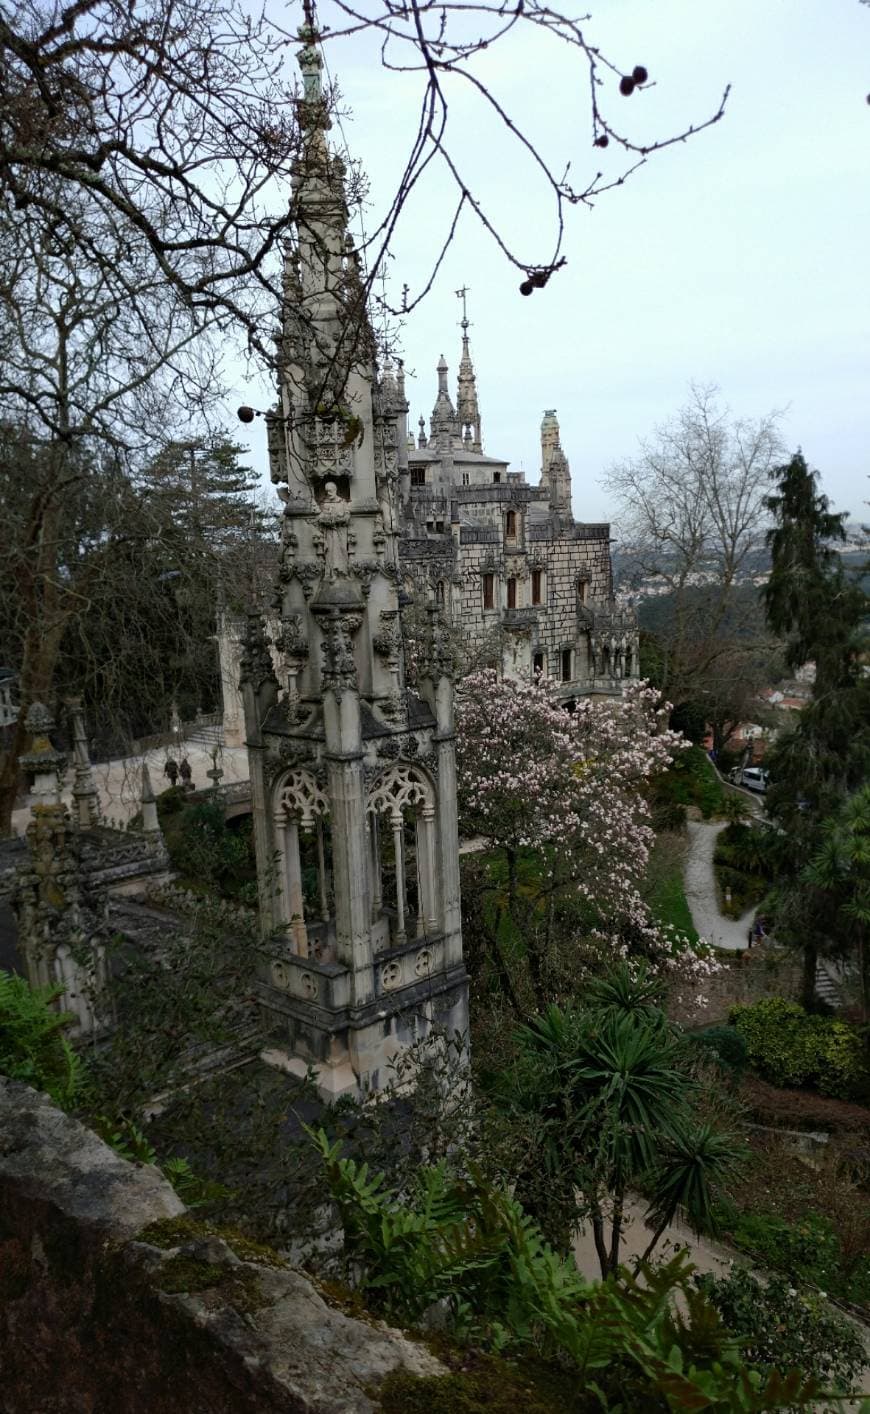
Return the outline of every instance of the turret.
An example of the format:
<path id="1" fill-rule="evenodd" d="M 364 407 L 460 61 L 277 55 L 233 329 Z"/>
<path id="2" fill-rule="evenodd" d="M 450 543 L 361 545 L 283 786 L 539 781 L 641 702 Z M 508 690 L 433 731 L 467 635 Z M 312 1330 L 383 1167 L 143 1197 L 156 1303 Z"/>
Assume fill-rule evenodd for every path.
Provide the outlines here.
<path id="1" fill-rule="evenodd" d="M 462 299 L 463 306 L 462 331 L 462 350 L 459 367 L 457 405 L 457 415 L 462 443 L 466 449 L 478 453 L 482 452 L 481 420 L 476 388 L 475 374 L 470 354 L 468 334 L 469 322 L 467 318 L 466 303 L 467 288 L 463 287 L 456 295 Z"/>
<path id="2" fill-rule="evenodd" d="M 555 408 L 544 412 L 541 427 L 541 486 L 548 490 L 550 508 L 564 519 L 572 519 L 572 496 L 569 464 L 560 444 L 560 430 Z"/>
<path id="3" fill-rule="evenodd" d="M 302 1074 L 311 1063 L 326 1094 L 377 1087 L 387 1080 L 387 1063 L 410 1035 L 425 1035 L 433 1015 L 449 1030 L 467 1028 L 466 980 L 462 962 L 455 807 L 443 798 L 455 772 L 450 693 L 441 654 L 432 654 L 427 700 L 413 699 L 406 686 L 398 548 L 398 503 L 408 466 L 404 371 L 376 373 L 375 348 L 358 261 L 347 233 L 342 163 L 327 148 L 329 121 L 320 85 L 319 37 L 309 24 L 300 31 L 304 98 L 300 111 L 303 150 L 294 168 L 294 244 L 288 257 L 279 365 L 279 402 L 271 424 L 286 453 L 270 452 L 284 506 L 281 563 L 275 589 L 277 673 L 259 615 L 251 615 L 241 660 L 264 946 L 258 973 L 261 999 L 279 1063 Z M 457 425 L 442 358 L 431 432 L 441 454 L 450 458 Z"/>

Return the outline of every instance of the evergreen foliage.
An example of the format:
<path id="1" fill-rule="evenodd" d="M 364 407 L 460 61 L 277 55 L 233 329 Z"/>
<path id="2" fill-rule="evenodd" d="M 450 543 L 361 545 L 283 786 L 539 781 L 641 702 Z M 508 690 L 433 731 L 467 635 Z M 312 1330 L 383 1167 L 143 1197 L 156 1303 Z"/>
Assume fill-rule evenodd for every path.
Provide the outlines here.
<path id="1" fill-rule="evenodd" d="M 322 1131 L 313 1137 L 324 1163 L 327 1184 L 341 1215 L 347 1256 L 359 1274 L 367 1301 L 393 1318 L 418 1323 L 438 1302 L 446 1306 L 448 1328 L 454 1338 L 512 1355 L 527 1350 L 570 1363 L 590 1409 L 752 1411 L 805 1407 L 818 1393 L 818 1383 L 798 1370 L 761 1372 L 743 1365 L 738 1346 L 706 1299 L 692 1288 L 691 1269 L 682 1254 L 662 1265 L 591 1285 L 579 1274 L 572 1260 L 554 1253 L 515 1197 L 474 1170 L 452 1180 L 442 1164 L 421 1169 L 411 1190 L 401 1196 L 385 1187 L 383 1177 L 344 1157 Z M 428 1389 L 429 1407 L 438 1408 L 438 1389 Z M 672 1302 L 679 1293 L 686 1313 L 677 1316 Z"/>
<path id="2" fill-rule="evenodd" d="M 788 1277 L 774 1276 L 762 1282 L 743 1266 L 737 1266 L 724 1278 L 705 1274 L 695 1278 L 698 1287 L 714 1306 L 727 1328 L 742 1340 L 744 1358 L 767 1373 L 774 1369 L 796 1368 L 805 1374 L 813 1374 L 838 1394 L 853 1390 L 866 1362 L 865 1346 L 855 1326 L 838 1314 L 823 1297 L 806 1289 L 796 1290 Z"/>
<path id="3" fill-rule="evenodd" d="M 764 1078 L 777 1085 L 814 1086 L 823 1094 L 847 1099 L 866 1077 L 865 1046 L 859 1029 L 839 1019 L 809 1014 L 798 1004 L 779 998 L 765 998 L 751 1005 L 741 1005 L 732 1009 L 730 1020 L 746 1043 L 748 1063 Z"/>
<path id="4" fill-rule="evenodd" d="M 534 1158 L 517 1174 L 517 1191 L 557 1245 L 567 1246 L 570 1231 L 589 1223 L 603 1276 L 618 1270 L 628 1192 L 640 1190 L 648 1196 L 647 1222 L 653 1230 L 647 1256 L 680 1209 L 698 1231 L 713 1226 L 716 1194 L 737 1169 L 744 1151 L 736 1136 L 713 1117 L 702 1114 L 702 1088 L 692 1071 L 691 1055 L 681 1031 L 669 1023 L 660 1008 L 661 986 L 642 965 L 635 973 L 622 963 L 609 978 L 591 987 L 586 1009 L 563 1012 L 553 1006 L 518 1031 L 519 1052 L 496 1089 L 505 1115 L 534 1117 Z M 538 1169 L 546 1175 L 546 1188 L 537 1184 Z"/>
<path id="5" fill-rule="evenodd" d="M 70 1109 L 81 1099 L 85 1086 L 85 1070 L 81 1059 L 62 1033 L 73 1019 L 70 1014 L 57 1011 L 52 1004 L 63 995 L 63 987 L 32 990 L 25 979 L 14 974 L 0 970 L 0 1073 L 45 1091 L 61 1108 Z"/>
<path id="6" fill-rule="evenodd" d="M 808 860 L 818 858 L 831 829 L 826 823 L 839 812 L 845 797 L 862 789 L 870 778 L 870 677 L 865 670 L 870 600 L 856 577 L 845 568 L 834 547 L 844 539 L 844 514 L 832 512 L 800 452 L 777 471 L 776 491 L 766 501 L 775 522 L 768 536 L 773 568 L 763 594 L 770 627 L 785 638 L 787 659 L 793 669 L 811 660 L 816 666 L 813 694 L 793 730 L 779 739 L 768 759 L 771 777 L 765 807 L 779 829 L 774 902 L 777 937 L 802 949 L 804 957 L 803 1002 L 813 1005 L 817 957 L 821 951 L 848 953 L 856 940 L 827 892 L 832 879 L 806 867 Z M 870 978 L 864 958 L 864 1009 L 870 1001 Z"/>

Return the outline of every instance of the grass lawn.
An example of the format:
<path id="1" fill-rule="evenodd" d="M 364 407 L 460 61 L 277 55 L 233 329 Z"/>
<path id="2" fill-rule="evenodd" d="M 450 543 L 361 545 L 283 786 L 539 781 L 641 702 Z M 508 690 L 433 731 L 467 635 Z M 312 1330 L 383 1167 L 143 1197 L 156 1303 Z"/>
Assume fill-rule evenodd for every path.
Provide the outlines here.
<path id="1" fill-rule="evenodd" d="M 705 819 L 724 815 L 726 792 L 705 751 L 700 746 L 693 746 L 677 755 L 668 770 L 656 778 L 652 784 L 651 793 L 654 810 L 677 806 L 693 806 L 698 808 Z"/>
<path id="2" fill-rule="evenodd" d="M 698 936 L 693 924 L 691 914 L 684 890 L 684 862 L 687 843 L 684 835 L 666 832 L 658 835 L 649 860 L 644 895 L 654 919 L 663 927 L 670 926 L 685 934 L 692 943 L 697 942 Z"/>

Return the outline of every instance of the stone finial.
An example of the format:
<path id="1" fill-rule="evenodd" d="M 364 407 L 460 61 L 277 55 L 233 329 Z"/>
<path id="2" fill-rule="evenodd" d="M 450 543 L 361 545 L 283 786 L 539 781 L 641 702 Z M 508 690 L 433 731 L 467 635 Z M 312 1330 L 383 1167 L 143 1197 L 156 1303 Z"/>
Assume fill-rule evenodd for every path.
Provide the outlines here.
<path id="1" fill-rule="evenodd" d="M 142 761 L 140 801 L 143 833 L 160 833 L 160 827 L 156 801 L 150 777 L 150 773 L 147 763 Z"/>
<path id="2" fill-rule="evenodd" d="M 462 350 L 459 367 L 457 397 L 457 416 L 462 440 L 467 449 L 477 453 L 482 452 L 481 418 L 477 395 L 475 374 L 470 354 L 468 334 L 469 322 L 467 318 L 466 304 L 467 288 L 463 287 L 455 293 L 462 299 L 463 310 L 462 329 Z"/>
<path id="3" fill-rule="evenodd" d="M 20 767 L 33 776 L 33 794 L 46 803 L 59 803 L 61 786 L 67 763 L 67 755 L 55 748 L 51 741 L 51 734 L 55 727 L 55 721 L 50 711 L 43 703 L 35 702 L 30 705 L 25 718 L 25 727 L 31 738 L 30 750 L 19 758 Z"/>

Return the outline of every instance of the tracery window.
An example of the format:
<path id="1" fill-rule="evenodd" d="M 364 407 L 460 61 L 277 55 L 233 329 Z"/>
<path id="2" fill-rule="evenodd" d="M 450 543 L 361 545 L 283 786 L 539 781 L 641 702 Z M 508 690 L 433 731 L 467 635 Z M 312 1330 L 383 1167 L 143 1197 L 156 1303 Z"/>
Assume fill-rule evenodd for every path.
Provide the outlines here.
<path id="1" fill-rule="evenodd" d="M 384 886 L 388 881 L 393 897 L 386 907 L 395 910 L 395 943 L 405 942 L 410 932 L 419 937 L 439 932 L 435 829 L 435 793 L 431 782 L 421 769 L 409 764 L 399 763 L 386 770 L 375 782 L 367 799 L 367 821 L 369 836 L 372 912 L 376 919 L 385 907 Z"/>
<path id="2" fill-rule="evenodd" d="M 325 923 L 331 918 L 332 885 L 330 876 L 331 844 L 328 819 L 329 807 L 328 798 L 311 773 L 303 769 L 292 769 L 279 779 L 273 797 L 278 895 L 281 920 L 288 925 L 295 952 L 302 956 L 308 956 L 308 923 L 315 919 Z"/>

